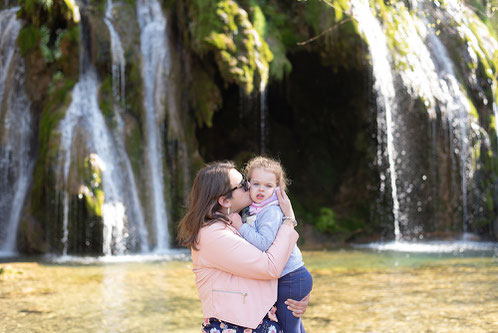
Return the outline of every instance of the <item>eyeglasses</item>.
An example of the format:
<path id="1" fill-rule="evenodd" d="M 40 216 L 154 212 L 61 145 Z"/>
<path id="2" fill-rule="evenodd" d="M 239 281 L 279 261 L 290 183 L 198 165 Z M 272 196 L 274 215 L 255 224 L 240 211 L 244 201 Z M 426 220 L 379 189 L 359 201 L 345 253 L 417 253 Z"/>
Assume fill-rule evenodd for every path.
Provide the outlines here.
<path id="1" fill-rule="evenodd" d="M 249 189 L 249 183 L 245 175 L 246 174 L 242 174 L 242 179 L 240 183 L 229 191 L 222 195 L 223 196 L 225 196 L 238 189 L 238 188 L 242 188 L 244 191 L 248 191 Z"/>

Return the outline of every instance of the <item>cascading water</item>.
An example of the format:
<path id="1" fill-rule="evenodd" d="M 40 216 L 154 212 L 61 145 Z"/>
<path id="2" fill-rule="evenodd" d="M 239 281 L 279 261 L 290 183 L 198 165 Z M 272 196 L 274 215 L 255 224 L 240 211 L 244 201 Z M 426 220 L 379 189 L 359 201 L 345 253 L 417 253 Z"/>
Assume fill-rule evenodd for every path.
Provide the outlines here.
<path id="1" fill-rule="evenodd" d="M 495 131 L 497 139 L 497 143 L 498 141 L 498 106 L 496 100 L 497 100 L 496 91 L 496 83 L 495 81 L 492 88 L 493 90 L 493 103 L 492 105 L 495 123 Z"/>
<path id="2" fill-rule="evenodd" d="M 431 142 L 430 155 L 435 157 L 434 164 L 442 163 L 445 156 L 437 153 L 438 145 L 449 145 L 447 157 L 451 162 L 451 174 L 459 175 L 449 185 L 457 191 L 456 184 L 460 185 L 458 203 L 461 209 L 461 224 L 465 233 L 469 224 L 468 191 L 471 186 L 473 174 L 471 137 L 477 137 L 480 141 L 489 146 L 489 140 L 477 121 L 471 115 L 471 109 L 465 89 L 458 82 L 453 63 L 446 48 L 440 39 L 439 32 L 429 19 L 438 22 L 432 15 L 447 15 L 455 18 L 457 22 L 463 18 L 452 11 L 458 10 L 451 6 L 441 10 L 442 14 L 421 6 L 415 1 L 410 2 L 414 12 L 406 10 L 403 3 L 391 4 L 398 7 L 399 19 L 407 22 L 394 30 L 394 39 L 410 46 L 402 60 L 391 57 L 384 29 L 374 15 L 368 3 L 359 0 L 352 2 L 352 14 L 369 45 L 375 82 L 374 88 L 377 94 L 377 108 L 378 142 L 377 163 L 381 170 L 381 193 L 385 186 L 385 176 L 381 166 L 387 160 L 392 192 L 395 240 L 400 240 L 406 234 L 421 234 L 423 226 L 415 226 L 416 219 L 423 219 L 430 215 L 423 215 L 423 211 L 430 210 L 432 200 L 432 211 L 437 211 L 437 190 L 423 192 L 426 183 L 437 184 L 437 167 L 427 168 L 425 156 L 420 157 L 420 152 L 425 150 L 428 144 L 417 142 L 421 136 L 419 129 L 427 128 L 430 133 L 424 134 Z M 425 120 L 415 114 L 418 110 L 411 111 L 413 107 L 409 100 L 422 100 L 425 105 L 427 115 Z M 450 138 L 438 144 L 439 133 L 437 127 L 439 113 L 443 128 Z M 497 49 L 491 37 L 488 42 L 488 53 Z M 462 35 L 468 35 L 470 41 L 477 39 L 468 28 Z M 394 60 L 399 77 L 393 77 L 392 65 Z M 403 89 L 393 89 L 401 78 Z M 414 121 L 420 122 L 421 127 L 413 130 Z M 480 45 L 474 41 L 473 49 L 481 49 Z M 457 29 L 463 29 L 470 24 L 461 24 Z M 402 94 L 409 95 L 408 99 Z"/>
<path id="3" fill-rule="evenodd" d="M 109 29 L 111 38 L 112 66 L 112 72 L 114 107 L 114 114 L 119 132 L 116 139 L 118 149 L 120 156 L 124 156 L 122 162 L 131 185 L 129 189 L 131 193 L 132 199 L 135 205 L 137 224 L 139 228 L 141 251 L 148 251 L 148 234 L 145 226 L 143 214 L 137 191 L 135 179 L 129 159 L 127 157 L 124 145 L 124 123 L 121 116 L 122 108 L 124 104 L 125 94 L 125 64 L 124 53 L 119 36 L 112 23 L 112 13 L 113 5 L 112 0 L 108 0 L 106 9 L 105 22 Z"/>
<path id="4" fill-rule="evenodd" d="M 105 197 L 102 209 L 102 219 L 104 225 L 102 251 L 104 255 L 119 254 L 125 254 L 132 247 L 137 247 L 144 251 L 148 248 L 146 228 L 144 224 L 133 176 L 127 157 L 118 141 L 113 136 L 107 125 L 98 105 L 98 83 L 97 75 L 83 46 L 80 58 L 80 79 L 74 88 L 72 94 L 72 102 L 60 124 L 62 157 L 60 165 L 64 183 L 63 202 L 63 219 L 64 235 L 62 241 L 64 245 L 63 254 L 67 254 L 69 233 L 69 175 L 71 163 L 74 134 L 81 131 L 87 139 L 86 148 L 94 153 L 90 154 L 90 162 L 102 173 L 102 184 Z M 83 45 L 86 39 L 82 35 Z"/>
<path id="5" fill-rule="evenodd" d="M 357 20 L 359 29 L 365 36 L 368 42 L 372 59 L 373 72 L 375 80 L 375 89 L 377 93 L 378 118 L 378 127 L 386 129 L 386 140 L 388 164 L 391 186 L 391 191 L 393 203 L 394 227 L 394 234 L 397 241 L 401 239 L 402 235 L 400 229 L 400 213 L 397 189 L 397 171 L 395 162 L 397 154 L 394 144 L 394 124 L 392 116 L 398 106 L 395 103 L 395 93 L 391 66 L 389 61 L 390 57 L 390 53 L 387 46 L 387 41 L 379 22 L 372 13 L 368 4 L 362 0 L 356 0 L 352 2 L 352 11 L 353 17 Z M 382 153 L 383 147 L 379 147 L 377 153 L 379 168 L 382 162 L 384 153 Z"/>
<path id="6" fill-rule="evenodd" d="M 32 123 L 30 108 L 30 102 L 24 90 L 24 62 L 20 56 L 16 43 L 21 24 L 16 18 L 16 8 L 0 12 L 0 146 L 0 209 L 2 213 L 0 217 L 0 253 L 9 255 L 17 252 L 16 245 L 17 230 L 23 206 L 31 181 L 33 164 L 31 143 L 33 138 Z"/>
<path id="7" fill-rule="evenodd" d="M 265 66 L 261 60 L 259 52 L 256 52 L 256 63 L 260 77 L 260 84 L 259 88 L 260 100 L 260 153 L 265 155 L 266 137 L 266 133 L 268 129 L 266 127 L 267 122 L 266 119 L 266 109 L 267 85 L 269 77 L 269 66 Z M 253 34 L 256 46 L 256 51 L 260 48 L 262 44 L 259 34 L 253 29 Z"/>
<path id="8" fill-rule="evenodd" d="M 144 103 L 146 114 L 146 120 L 145 129 L 148 167 L 150 171 L 149 183 L 151 191 L 152 211 L 152 217 L 156 235 L 156 250 L 164 250 L 169 248 L 168 219 L 165 202 L 164 187 L 163 156 L 159 125 L 162 114 L 165 108 L 164 98 L 166 90 L 167 76 L 170 71 L 170 62 L 168 46 L 166 40 L 166 21 L 159 3 L 154 0 L 149 1 L 139 0 L 137 6 L 138 20 L 141 32 L 142 74 L 144 85 Z"/>
<path id="9" fill-rule="evenodd" d="M 125 92 L 125 64 L 124 53 L 119 36 L 112 23 L 112 19 L 113 5 L 112 0 L 108 0 L 107 3 L 105 12 L 104 21 L 109 30 L 111 42 L 112 60 L 112 87 L 114 102 L 113 106 L 116 115 L 117 123 L 121 136 L 123 136 L 124 126 L 120 114 L 119 114 L 124 104 Z"/>
<path id="10" fill-rule="evenodd" d="M 462 214 L 464 232 L 466 232 L 468 220 L 467 195 L 467 183 L 470 175 L 468 170 L 470 166 L 469 160 L 471 155 L 468 139 L 468 134 L 470 106 L 464 92 L 461 89 L 456 78 L 452 63 L 445 48 L 434 32 L 430 32 L 427 37 L 428 44 L 431 46 L 431 54 L 434 59 L 438 73 L 439 81 L 444 90 L 442 96 L 438 96 L 443 105 L 440 105 L 447 118 L 450 128 L 451 133 L 454 133 L 459 146 L 453 152 L 460 157 L 460 168 L 462 199 Z"/>
<path id="11" fill-rule="evenodd" d="M 266 141 L 266 130 L 267 132 L 266 123 L 267 123 L 266 118 L 266 104 L 267 90 L 265 85 L 260 92 L 260 152 L 261 154 L 265 154 Z"/>
<path id="12" fill-rule="evenodd" d="M 402 18 L 408 23 L 398 29 L 398 38 L 405 41 L 412 51 L 407 55 L 405 60 L 407 64 L 399 70 L 400 76 L 412 99 L 422 98 L 426 107 L 431 130 L 432 154 L 435 158 L 434 164 L 441 158 L 436 154 L 438 134 L 436 128 L 437 117 L 436 108 L 440 113 L 444 125 L 449 136 L 449 152 L 452 168 L 452 174 L 460 174 L 460 187 L 463 225 L 465 231 L 467 218 L 467 191 L 470 175 L 469 158 L 471 153 L 468 141 L 468 134 L 470 106 L 464 93 L 458 84 L 453 68 L 453 64 L 449 57 L 445 47 L 428 21 L 426 11 L 422 8 L 412 4 L 418 11 L 416 16 L 405 14 Z M 419 197 L 412 201 L 417 203 L 416 208 L 410 201 L 410 194 L 415 188 L 423 186 L 426 182 L 436 184 L 436 170 L 428 170 L 414 163 L 416 153 L 423 148 L 411 143 L 416 138 L 410 138 L 408 134 L 410 124 L 405 124 L 405 134 L 399 141 L 406 159 L 410 164 L 402 167 L 404 173 L 403 177 L 404 181 L 400 189 L 403 199 L 402 209 L 413 212 L 409 215 L 409 220 L 415 220 L 417 214 L 429 209 L 429 201 L 437 202 L 439 198 L 431 197 L 424 199 L 419 192 Z M 422 226 L 411 226 L 415 233 L 421 233 Z M 459 158 L 460 169 L 458 171 L 455 156 Z M 417 180 L 423 172 L 422 181 Z M 432 190 L 432 194 L 436 196 L 437 191 Z"/>
<path id="13" fill-rule="evenodd" d="M 481 129 L 476 117 L 472 116 L 468 96 L 464 87 L 459 84 L 454 64 L 446 47 L 442 42 L 438 25 L 443 21 L 447 22 L 453 19 L 460 20 L 462 8 L 457 9 L 451 1 L 442 8 L 435 10 L 425 7 L 425 3 L 412 2 L 413 15 L 406 14 L 403 18 L 407 23 L 398 29 L 399 40 L 404 40 L 409 45 L 411 50 L 406 58 L 407 65 L 405 69 L 400 70 L 400 75 L 403 81 L 403 85 L 407 87 L 413 99 L 423 98 L 429 118 L 433 145 L 432 155 L 434 159 L 433 164 L 444 164 L 443 158 L 448 155 L 451 162 L 451 192 L 460 193 L 456 199 L 456 203 L 461 210 L 461 214 L 453 217 L 454 231 L 458 230 L 457 225 L 461 225 L 464 233 L 467 232 L 469 221 L 469 192 L 472 188 L 473 184 L 474 167 L 472 161 L 472 145 L 470 141 L 471 136 L 477 138 L 486 146 L 490 147 L 489 139 L 485 131 Z M 432 200 L 435 208 L 441 198 L 437 197 L 437 191 L 433 191 L 433 197 L 426 200 L 418 201 L 417 212 L 428 209 L 427 203 Z M 442 145 L 448 144 L 448 152 L 441 156 L 436 153 L 437 139 L 446 135 L 449 139 L 441 141 Z M 435 186 L 438 181 L 438 175 L 433 167 L 432 172 L 428 169 L 423 178 Z M 438 110 L 445 135 L 439 135 L 436 129 L 437 117 L 436 110 Z M 422 169 L 421 166 L 413 166 L 413 151 L 421 148 L 412 146 L 411 156 L 406 156 L 412 165 L 412 169 Z M 477 63 L 477 57 L 471 47 L 466 50 L 473 63 Z M 474 82 L 482 97 L 483 103 L 487 105 L 485 95 L 478 83 Z M 471 40 L 477 39 L 469 29 L 461 35 L 468 35 Z M 481 46 L 475 42 L 474 47 L 479 50 Z M 459 25 L 456 29 L 464 29 L 464 25 Z M 412 170 L 411 179 L 417 170 Z M 432 210 L 437 213 L 437 207 Z M 440 177 L 446 176 L 441 173 Z"/>

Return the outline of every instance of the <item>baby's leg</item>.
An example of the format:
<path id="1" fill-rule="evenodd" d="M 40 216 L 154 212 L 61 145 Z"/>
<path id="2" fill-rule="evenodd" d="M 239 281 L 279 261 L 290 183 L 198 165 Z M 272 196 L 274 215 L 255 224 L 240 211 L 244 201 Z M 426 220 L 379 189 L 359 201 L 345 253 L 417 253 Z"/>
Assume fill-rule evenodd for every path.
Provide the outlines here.
<path id="1" fill-rule="evenodd" d="M 312 288 L 312 277 L 308 270 L 303 266 L 300 268 L 287 274 L 279 279 L 278 288 L 277 311 L 277 316 L 280 324 L 285 333 L 305 333 L 301 319 L 294 316 L 284 303 L 288 299 L 300 300 L 307 295 L 308 295 Z"/>

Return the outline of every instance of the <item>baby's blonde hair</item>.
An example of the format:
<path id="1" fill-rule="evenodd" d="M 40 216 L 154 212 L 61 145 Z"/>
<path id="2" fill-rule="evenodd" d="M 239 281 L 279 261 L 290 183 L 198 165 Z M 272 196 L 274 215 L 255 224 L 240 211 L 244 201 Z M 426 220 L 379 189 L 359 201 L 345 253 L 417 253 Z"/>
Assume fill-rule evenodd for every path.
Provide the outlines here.
<path id="1" fill-rule="evenodd" d="M 244 169 L 244 171 L 250 181 L 251 177 L 251 174 L 254 169 L 261 168 L 274 173 L 277 183 L 276 185 L 280 187 L 282 191 L 286 191 L 289 182 L 287 178 L 284 170 L 280 162 L 276 160 L 266 157 L 261 156 L 257 156 L 248 161 Z"/>

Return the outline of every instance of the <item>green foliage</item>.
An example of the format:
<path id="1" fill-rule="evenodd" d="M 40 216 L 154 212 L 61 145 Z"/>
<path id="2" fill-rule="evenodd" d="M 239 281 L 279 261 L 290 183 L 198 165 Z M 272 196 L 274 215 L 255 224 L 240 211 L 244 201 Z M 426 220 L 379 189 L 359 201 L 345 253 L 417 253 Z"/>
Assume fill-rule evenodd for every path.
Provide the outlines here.
<path id="1" fill-rule="evenodd" d="M 315 226 L 318 231 L 326 233 L 333 233 L 339 231 L 340 229 L 337 224 L 336 217 L 335 213 L 331 209 L 326 207 L 322 207 L 319 211 L 318 215 L 315 220 Z"/>

